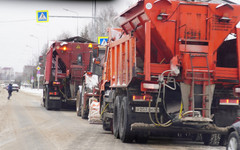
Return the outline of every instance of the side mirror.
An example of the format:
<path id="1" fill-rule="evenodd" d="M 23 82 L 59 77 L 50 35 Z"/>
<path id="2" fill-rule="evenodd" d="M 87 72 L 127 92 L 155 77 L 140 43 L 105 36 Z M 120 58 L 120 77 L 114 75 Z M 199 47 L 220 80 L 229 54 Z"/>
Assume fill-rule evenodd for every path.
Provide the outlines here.
<path id="1" fill-rule="evenodd" d="M 99 48 L 98 47 L 94 47 L 93 50 L 93 58 L 97 58 L 99 55 Z"/>

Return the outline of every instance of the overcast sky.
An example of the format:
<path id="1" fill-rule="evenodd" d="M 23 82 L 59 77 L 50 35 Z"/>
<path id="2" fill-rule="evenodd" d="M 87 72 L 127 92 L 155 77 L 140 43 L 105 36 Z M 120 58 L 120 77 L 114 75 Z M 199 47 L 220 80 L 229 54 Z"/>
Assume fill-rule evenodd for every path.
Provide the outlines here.
<path id="1" fill-rule="evenodd" d="M 37 56 L 42 51 L 44 44 L 46 44 L 48 40 L 55 40 L 60 34 L 64 32 L 68 33 L 73 36 L 76 36 L 77 32 L 77 19 L 73 18 L 49 18 L 49 23 L 36 23 L 36 10 L 48 10 L 50 16 L 59 15 L 76 16 L 76 13 L 69 12 L 64 10 L 64 8 L 77 12 L 81 16 L 92 16 L 92 1 L 76 1 L 72 2 L 66 1 L 0 1 L 0 44 L 1 48 L 0 61 L 0 67 L 13 67 L 15 72 L 22 72 L 24 65 L 29 65 L 33 56 Z M 113 6 L 118 13 L 122 12 L 130 6 L 128 5 L 134 4 L 138 0 L 114 0 L 108 1 L 97 2 L 97 12 L 109 6 Z M 88 24 L 92 19 L 79 19 L 79 33 L 84 25 Z"/>

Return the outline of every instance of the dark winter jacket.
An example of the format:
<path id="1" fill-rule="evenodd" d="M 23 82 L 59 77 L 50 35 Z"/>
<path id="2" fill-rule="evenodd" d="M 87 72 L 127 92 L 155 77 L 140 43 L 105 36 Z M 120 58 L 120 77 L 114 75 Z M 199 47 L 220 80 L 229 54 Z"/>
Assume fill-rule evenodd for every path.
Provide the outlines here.
<path id="1" fill-rule="evenodd" d="M 12 92 L 12 84 L 9 84 L 8 87 L 7 91 L 8 89 L 8 92 Z"/>

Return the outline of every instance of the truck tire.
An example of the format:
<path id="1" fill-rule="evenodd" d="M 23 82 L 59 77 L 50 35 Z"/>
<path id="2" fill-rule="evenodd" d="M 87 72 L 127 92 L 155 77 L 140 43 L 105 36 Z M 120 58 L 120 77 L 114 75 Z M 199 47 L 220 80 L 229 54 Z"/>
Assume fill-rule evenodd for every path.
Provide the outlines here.
<path id="1" fill-rule="evenodd" d="M 240 150 L 240 139 L 238 138 L 240 138 L 237 131 L 233 131 L 235 132 L 231 132 L 228 139 L 227 150 Z"/>
<path id="2" fill-rule="evenodd" d="M 50 105 L 49 102 L 49 88 L 47 86 L 46 89 L 45 96 L 46 94 L 45 99 L 45 106 L 46 110 L 50 110 L 51 109 L 49 105 Z"/>
<path id="3" fill-rule="evenodd" d="M 103 123 L 103 130 L 107 131 L 111 131 L 111 124 L 108 124 L 104 119 L 102 125 Z"/>
<path id="4" fill-rule="evenodd" d="M 44 88 L 43 90 L 43 96 L 41 105 L 44 107 L 45 107 L 45 96 L 46 96 L 44 91 L 46 90 Z"/>
<path id="5" fill-rule="evenodd" d="M 81 108 L 81 115 L 82 119 L 88 119 L 88 103 L 87 99 L 85 102 L 84 98 L 85 89 L 85 85 L 83 83 L 82 90 L 82 91 L 80 95 L 81 96 L 80 100 L 81 98 L 81 104 L 80 102 Z M 85 103 L 86 106 L 86 109 L 84 109 L 84 106 L 83 102 L 84 104 L 86 101 L 86 105 Z"/>
<path id="6" fill-rule="evenodd" d="M 82 105 L 81 110 L 81 115 L 82 119 L 88 119 L 88 112 L 85 110 L 84 109 Z"/>
<path id="7" fill-rule="evenodd" d="M 113 133 L 116 138 L 119 138 L 119 133 L 120 117 L 120 102 L 122 98 L 121 96 L 116 96 L 116 98 L 114 102 L 113 117 Z"/>
<path id="8" fill-rule="evenodd" d="M 111 131 L 111 123 L 107 122 L 104 118 L 104 113 L 100 112 L 102 113 L 102 117 L 103 119 L 102 120 L 103 130 L 107 131 Z M 103 110 L 105 106 L 105 105 L 102 104 L 101 107 L 101 111 L 103 111 Z"/>
<path id="9" fill-rule="evenodd" d="M 77 97 L 76 106 L 76 110 L 77 116 L 81 116 L 81 104 L 80 106 L 81 102 L 80 97 L 81 99 L 80 94 L 78 90 Z"/>
<path id="10" fill-rule="evenodd" d="M 111 131 L 112 129 L 112 118 L 111 120 L 106 118 L 105 117 L 105 113 L 109 108 L 109 104 L 108 107 L 106 102 L 108 98 L 109 100 L 109 95 L 106 95 L 107 91 L 104 92 L 106 93 L 104 93 L 102 98 L 103 100 L 102 104 L 101 105 L 101 116 L 103 127 L 104 130 L 107 131 Z M 105 111 L 104 109 L 105 109 L 106 109 Z"/>
<path id="11" fill-rule="evenodd" d="M 123 143 L 130 143 L 132 142 L 134 138 L 134 134 L 132 133 L 130 129 L 131 129 L 129 109 L 128 100 L 126 96 L 124 96 L 121 104 L 120 111 L 120 117 L 119 134 L 120 138 Z"/>

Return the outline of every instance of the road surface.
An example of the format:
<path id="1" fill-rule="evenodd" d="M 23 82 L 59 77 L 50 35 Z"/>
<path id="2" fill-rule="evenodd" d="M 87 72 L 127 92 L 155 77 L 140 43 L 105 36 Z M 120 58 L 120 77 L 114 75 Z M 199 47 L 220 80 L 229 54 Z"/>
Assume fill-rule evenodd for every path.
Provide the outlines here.
<path id="1" fill-rule="evenodd" d="M 111 132 L 104 131 L 101 125 L 93 124 L 89 124 L 88 120 L 83 120 L 76 116 L 75 110 L 48 111 L 40 105 L 41 97 L 20 91 L 18 92 L 13 92 L 13 95 L 10 100 L 7 100 L 7 94 L 6 90 L 0 89 L 0 150 L 77 150 L 161 150 L 224 150 L 226 147 L 214 146 L 206 146 L 201 142 L 196 142 L 176 140 L 150 139 L 147 144 L 140 144 L 134 143 L 128 144 L 122 143 L 119 139 L 115 139 Z"/>

